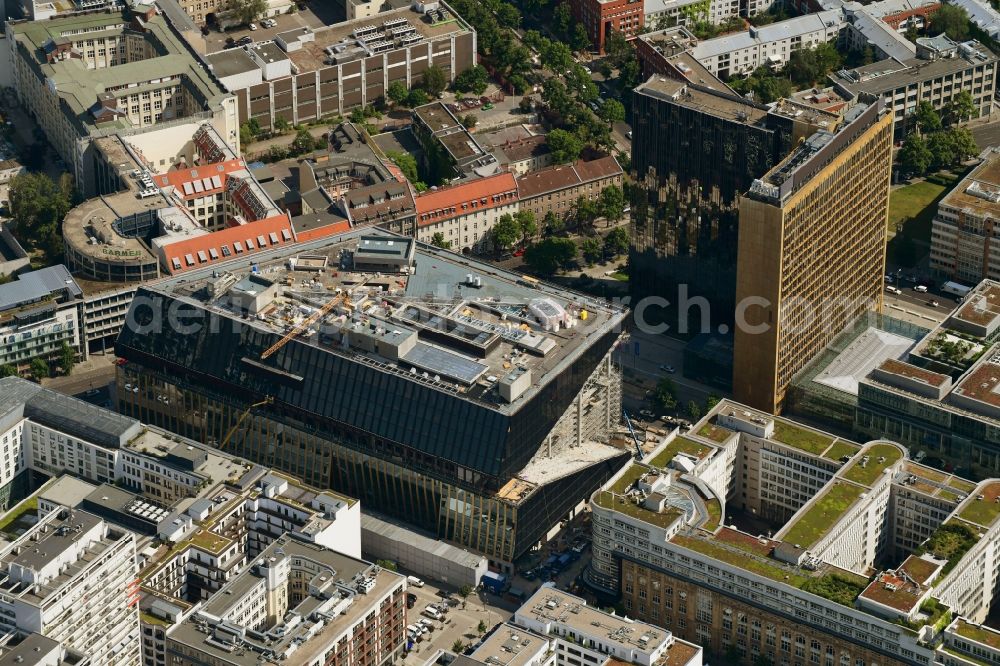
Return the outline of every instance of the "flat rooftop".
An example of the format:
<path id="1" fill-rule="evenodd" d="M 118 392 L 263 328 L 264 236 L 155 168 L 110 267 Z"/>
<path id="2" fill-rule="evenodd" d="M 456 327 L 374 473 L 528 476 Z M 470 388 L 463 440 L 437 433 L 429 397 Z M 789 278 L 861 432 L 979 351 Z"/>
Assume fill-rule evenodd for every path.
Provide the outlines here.
<path id="1" fill-rule="evenodd" d="M 527 666 L 537 654 L 547 649 L 548 639 L 509 623 L 505 623 L 498 626 L 480 645 L 470 656 L 478 661 L 497 666 Z"/>
<path id="2" fill-rule="evenodd" d="M 302 48 L 287 54 L 300 74 L 316 71 L 326 66 L 328 56 L 325 49 L 337 45 L 344 45 L 344 53 L 338 57 L 338 63 L 359 59 L 367 53 L 356 46 L 356 40 L 351 36 L 355 29 L 370 26 L 382 27 L 388 20 L 405 19 L 415 29 L 415 33 L 424 40 L 428 40 L 453 34 L 469 32 L 469 28 L 456 14 L 442 3 L 441 7 L 449 12 L 450 18 L 443 21 L 432 23 L 427 20 L 423 14 L 409 7 L 401 8 L 381 13 L 375 16 L 337 24 L 316 30 L 314 41 L 302 43 Z M 356 57 L 349 56 L 350 52 L 356 52 Z"/>
<path id="3" fill-rule="evenodd" d="M 954 388 L 952 393 L 974 401 L 980 402 L 995 408 L 1000 408 L 1000 353 L 994 352 L 994 356 L 988 359 L 964 375 Z"/>
<path id="4" fill-rule="evenodd" d="M 636 93 L 648 95 L 655 98 L 669 101 L 720 118 L 749 125 L 758 125 L 764 122 L 768 114 L 768 108 L 757 105 L 734 94 L 707 88 L 661 76 L 654 76 L 636 88 Z"/>
<path id="5" fill-rule="evenodd" d="M 356 251 L 362 238 L 401 239 L 382 230 L 366 229 L 286 248 L 271 250 L 256 254 L 259 273 L 284 287 L 271 303 L 264 306 L 257 319 L 242 323 L 282 337 L 309 312 L 328 303 L 340 293 L 351 293 L 350 302 L 343 301 L 322 320 L 325 327 L 346 325 L 348 317 L 360 317 L 385 334 L 398 331 L 401 338 L 417 332 L 417 346 L 393 360 L 353 345 L 346 350 L 338 334 L 300 335 L 295 340 L 422 383 L 431 383 L 444 390 L 504 412 L 515 411 L 527 401 L 517 397 L 510 403 L 499 396 L 499 381 L 519 367 L 531 372 L 531 380 L 522 396 L 527 398 L 623 321 L 626 313 L 589 297 L 553 287 L 476 260 L 423 245 L 416 247 L 414 271 L 394 275 L 357 272 L 342 262 L 342 254 Z M 213 272 L 226 273 L 226 263 L 159 281 L 149 288 L 233 319 L 242 318 L 228 303 L 228 291 L 209 296 L 205 286 L 214 279 Z M 326 271 L 290 270 L 288 259 L 301 255 L 327 258 Z M 234 284 L 249 272 L 245 261 L 228 262 Z"/>
<path id="6" fill-rule="evenodd" d="M 981 326 L 986 326 L 1000 317 L 1000 285 L 992 284 L 987 284 L 967 296 L 965 300 L 955 311 L 952 316 L 957 319 Z"/>
<path id="7" fill-rule="evenodd" d="M 914 344 L 912 339 L 870 327 L 859 336 L 833 359 L 812 381 L 852 395 L 857 395 L 859 382 L 871 373 L 874 368 L 903 357 Z"/>

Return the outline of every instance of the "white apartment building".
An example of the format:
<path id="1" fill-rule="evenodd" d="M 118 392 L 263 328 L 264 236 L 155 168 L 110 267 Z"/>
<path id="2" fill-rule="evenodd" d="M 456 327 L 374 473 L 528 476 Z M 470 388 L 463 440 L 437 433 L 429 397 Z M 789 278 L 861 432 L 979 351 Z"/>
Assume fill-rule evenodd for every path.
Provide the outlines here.
<path id="1" fill-rule="evenodd" d="M 140 664 L 137 568 L 134 533 L 110 525 L 96 516 L 83 511 L 64 509 L 46 516 L 19 538 L 0 551 L 0 571 L 4 575 L 0 587 L 0 628 L 38 633 L 89 655 L 93 663 L 120 666 Z"/>
<path id="2" fill-rule="evenodd" d="M 506 172 L 476 179 L 422 193 L 415 198 L 417 213 L 417 239 L 429 244 L 439 232 L 455 251 L 469 249 L 484 251 L 492 248 L 490 232 L 503 215 L 512 215 L 519 210 L 517 188 L 513 174 Z"/>
<path id="3" fill-rule="evenodd" d="M 557 666 L 603 666 L 612 660 L 640 666 L 653 666 L 664 661 L 670 665 L 699 666 L 702 662 L 702 648 L 678 639 L 667 629 L 607 613 L 587 605 L 585 600 L 557 589 L 550 582 L 541 586 L 514 614 L 513 623 L 552 640 Z"/>
<path id="4" fill-rule="evenodd" d="M 38 358 L 45 360 L 56 359 L 65 342 L 80 356 L 86 357 L 82 290 L 62 264 L 22 274 L 14 281 L 0 286 L 0 365 L 11 365 L 21 372 L 27 372 L 32 360 Z"/>

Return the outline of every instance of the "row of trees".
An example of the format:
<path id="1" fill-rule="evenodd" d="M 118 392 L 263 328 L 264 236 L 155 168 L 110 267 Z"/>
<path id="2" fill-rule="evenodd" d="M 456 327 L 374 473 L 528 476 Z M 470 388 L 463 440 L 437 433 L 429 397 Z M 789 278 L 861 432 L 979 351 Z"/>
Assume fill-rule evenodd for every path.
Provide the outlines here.
<path id="1" fill-rule="evenodd" d="M 502 0 L 455 0 L 452 7 L 476 29 L 478 51 L 514 89 L 516 93 L 522 94 L 530 88 L 528 76 L 532 68 L 530 51 L 513 38 L 510 32 L 521 26 L 521 13 L 515 6 Z"/>
<path id="2" fill-rule="evenodd" d="M 46 174 L 29 172 L 14 177 L 9 184 L 9 204 L 12 224 L 22 242 L 26 241 L 30 248 L 45 252 L 48 263 L 59 263 L 63 248 L 60 224 L 70 209 L 82 201 L 71 174 L 64 173 L 57 182 Z"/>
<path id="3" fill-rule="evenodd" d="M 76 354 L 73 348 L 67 343 L 63 342 L 55 357 L 49 361 L 40 357 L 32 359 L 29 366 L 31 377 L 37 381 L 54 375 L 57 368 L 65 375 L 69 375 L 76 363 Z M 0 378 L 18 375 L 17 368 L 11 364 L 0 365 Z"/>
<path id="4" fill-rule="evenodd" d="M 526 248 L 524 256 L 525 263 L 535 272 L 545 275 L 552 275 L 560 271 L 572 268 L 577 264 L 577 259 L 580 255 L 588 265 L 604 260 L 609 260 L 628 252 L 629 238 L 627 230 L 619 226 L 602 238 L 585 238 L 579 246 L 570 238 L 550 237 L 533 244 Z"/>
<path id="5" fill-rule="evenodd" d="M 966 90 L 955 95 L 942 114 L 938 113 L 928 101 L 920 102 L 913 116 L 914 128 L 908 135 L 898 154 L 898 161 L 903 171 L 909 175 L 923 175 L 930 171 L 953 166 L 970 158 L 979 152 L 971 132 L 957 124 L 973 116 L 976 110 L 972 97 Z"/>

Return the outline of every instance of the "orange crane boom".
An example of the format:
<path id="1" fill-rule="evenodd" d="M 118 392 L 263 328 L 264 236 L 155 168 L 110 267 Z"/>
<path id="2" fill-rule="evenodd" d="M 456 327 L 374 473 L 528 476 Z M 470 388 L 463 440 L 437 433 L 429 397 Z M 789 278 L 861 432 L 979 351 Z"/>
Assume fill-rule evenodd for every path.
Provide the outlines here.
<path id="1" fill-rule="evenodd" d="M 231 427 L 222 441 L 217 447 L 220 450 L 224 450 L 235 433 L 236 431 L 252 410 L 261 406 L 273 404 L 273 398 L 267 395 L 264 399 L 249 406 L 240 416 L 234 425 Z"/>
<path id="2" fill-rule="evenodd" d="M 346 299 L 346 291 L 332 299 L 304 320 L 295 326 L 289 331 L 279 340 L 261 354 L 260 359 L 264 360 L 271 356 L 303 331 L 324 316 L 333 308 Z"/>

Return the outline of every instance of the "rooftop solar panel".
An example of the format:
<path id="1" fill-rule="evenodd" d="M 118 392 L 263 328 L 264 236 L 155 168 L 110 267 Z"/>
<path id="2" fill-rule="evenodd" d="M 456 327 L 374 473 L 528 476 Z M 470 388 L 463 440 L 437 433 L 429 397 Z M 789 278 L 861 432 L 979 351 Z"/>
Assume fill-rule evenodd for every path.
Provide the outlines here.
<path id="1" fill-rule="evenodd" d="M 422 342 L 417 342 L 413 349 L 402 357 L 403 361 L 432 375 L 437 375 L 471 385 L 490 369 L 489 367 L 468 358 Z"/>

